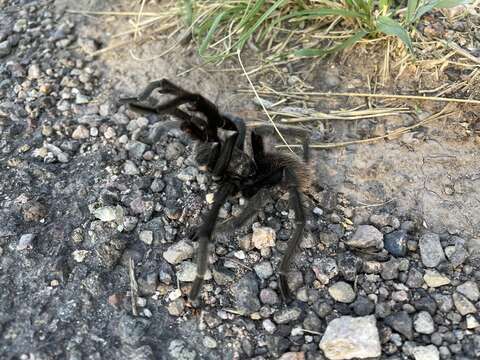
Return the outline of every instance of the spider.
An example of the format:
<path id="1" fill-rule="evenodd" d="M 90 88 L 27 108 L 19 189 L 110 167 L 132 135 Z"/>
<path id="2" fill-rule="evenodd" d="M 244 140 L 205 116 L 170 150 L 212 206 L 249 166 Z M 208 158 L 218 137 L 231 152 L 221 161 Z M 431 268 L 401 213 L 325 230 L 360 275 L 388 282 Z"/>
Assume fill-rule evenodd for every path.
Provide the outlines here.
<path id="1" fill-rule="evenodd" d="M 201 95 L 187 91 L 167 80 L 163 79 L 150 83 L 139 96 L 119 99 L 121 104 L 127 104 L 132 111 L 149 114 L 169 114 L 181 120 L 180 128 L 197 141 L 196 152 L 196 161 L 199 167 L 211 173 L 213 180 L 219 183 L 219 189 L 215 194 L 212 206 L 200 225 L 192 233 L 191 239 L 198 242 L 197 258 L 197 273 L 189 294 L 190 301 L 194 301 L 198 296 L 207 270 L 208 254 L 208 246 L 215 232 L 224 232 L 233 231 L 254 215 L 258 207 L 263 202 L 266 190 L 277 185 L 283 185 L 288 189 L 290 202 L 295 214 L 295 228 L 279 267 L 279 287 L 284 302 L 291 298 L 286 276 L 293 256 L 302 237 L 305 225 L 305 213 L 301 195 L 310 186 L 310 178 L 306 163 L 302 162 L 296 155 L 266 151 L 262 135 L 256 130 L 251 130 L 251 156 L 244 151 L 246 132 L 246 126 L 243 119 L 220 112 L 214 104 Z M 239 193 L 250 201 L 239 216 L 233 218 L 217 226 L 217 220 L 220 209 L 229 197 Z M 171 99 L 159 105 L 150 106 L 143 103 L 155 90 L 162 94 L 173 95 Z M 308 160 L 308 144 L 304 143 L 304 158 Z M 186 105 L 187 111 L 180 109 L 181 105 Z"/>

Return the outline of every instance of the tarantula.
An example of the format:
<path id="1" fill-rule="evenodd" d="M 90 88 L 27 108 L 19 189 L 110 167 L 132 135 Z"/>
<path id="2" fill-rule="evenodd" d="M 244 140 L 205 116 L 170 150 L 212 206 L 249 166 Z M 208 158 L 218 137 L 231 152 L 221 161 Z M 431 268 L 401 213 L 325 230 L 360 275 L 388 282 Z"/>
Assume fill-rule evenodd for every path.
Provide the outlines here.
<path id="1" fill-rule="evenodd" d="M 294 155 L 266 151 L 262 135 L 255 130 L 251 132 L 251 157 L 244 150 L 246 131 L 245 122 L 240 118 L 219 112 L 214 104 L 201 95 L 184 90 L 166 79 L 150 82 L 139 96 L 120 99 L 120 103 L 127 104 L 134 112 L 157 114 L 169 114 L 181 120 L 180 128 L 198 141 L 196 158 L 199 168 L 203 167 L 212 174 L 213 180 L 219 182 L 219 189 L 214 196 L 213 205 L 200 226 L 196 228 L 191 237 L 193 241 L 198 241 L 197 266 L 197 273 L 189 295 L 191 301 L 195 300 L 199 294 L 207 268 L 208 256 L 208 246 L 215 231 L 233 230 L 241 225 L 254 214 L 265 190 L 274 186 L 283 184 L 288 188 L 291 205 L 295 214 L 295 229 L 279 268 L 279 285 L 282 296 L 285 302 L 290 296 L 286 278 L 290 262 L 302 237 L 305 224 L 305 217 L 301 194 L 309 186 L 310 178 L 306 165 Z M 216 227 L 219 211 L 228 197 L 239 193 L 250 201 L 240 215 Z M 154 91 L 175 96 L 161 105 L 152 106 L 142 103 Z M 304 147 L 304 156 L 306 161 L 308 145 Z M 181 105 L 187 105 L 187 111 L 180 109 Z"/>

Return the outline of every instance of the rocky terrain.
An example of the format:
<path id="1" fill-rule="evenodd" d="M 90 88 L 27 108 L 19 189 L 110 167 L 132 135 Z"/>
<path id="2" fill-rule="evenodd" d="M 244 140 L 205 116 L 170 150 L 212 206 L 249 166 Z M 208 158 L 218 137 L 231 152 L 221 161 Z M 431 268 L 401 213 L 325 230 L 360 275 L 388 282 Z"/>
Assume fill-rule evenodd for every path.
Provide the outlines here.
<path id="1" fill-rule="evenodd" d="M 147 81 L 148 71 L 133 80 L 122 70 L 116 76 L 110 62 L 84 54 L 98 49 L 98 39 L 86 36 L 84 21 L 93 32 L 97 23 L 89 18 L 67 15 L 63 1 L 0 1 L 0 290 L 0 359 L 280 359 L 284 360 L 369 358 L 430 360 L 441 359 L 473 360 L 480 357 L 480 238 L 477 223 L 467 230 L 427 226 L 440 220 L 420 215 L 418 209 L 396 211 L 395 204 L 359 208 L 347 195 L 316 179 L 311 196 L 305 197 L 308 216 L 306 232 L 287 282 L 296 298 L 286 306 L 280 300 L 276 272 L 294 225 L 287 194 L 275 189 L 252 222 L 228 238 L 219 236 L 211 250 L 210 268 L 202 294 L 203 308 L 195 308 L 184 298 L 195 275 L 195 244 L 189 240 L 189 229 L 200 222 L 201 214 L 207 210 L 217 185 L 195 166 L 193 142 L 166 118 L 142 117 L 117 104 L 118 96 L 136 93 Z M 247 200 L 238 197 L 229 200 L 219 213 L 222 220 L 238 214 Z M 465 196 L 475 201 L 479 191 L 473 186 Z M 127 71 L 133 77 L 138 68 Z M 157 73 L 156 78 L 173 75 Z"/>

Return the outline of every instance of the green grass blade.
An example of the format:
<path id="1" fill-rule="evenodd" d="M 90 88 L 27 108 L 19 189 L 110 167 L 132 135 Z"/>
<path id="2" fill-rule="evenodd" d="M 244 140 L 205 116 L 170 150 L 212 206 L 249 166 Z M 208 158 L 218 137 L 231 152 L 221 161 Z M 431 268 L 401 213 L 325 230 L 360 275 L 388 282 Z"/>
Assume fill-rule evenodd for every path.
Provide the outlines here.
<path id="1" fill-rule="evenodd" d="M 413 46 L 410 37 L 408 33 L 399 23 L 392 19 L 388 17 L 384 16 L 380 16 L 377 21 L 377 30 L 387 35 L 391 35 L 399 37 L 405 44 L 412 53 L 413 51 Z"/>
<path id="2" fill-rule="evenodd" d="M 218 15 L 215 18 L 212 24 L 209 29 L 207 34 L 203 40 L 199 49 L 199 52 L 202 57 L 204 53 L 208 47 L 214 34 L 222 19 L 225 16 L 226 12 L 223 12 Z"/>
<path id="3" fill-rule="evenodd" d="M 369 33 L 365 30 L 361 30 L 343 42 L 333 47 L 326 49 L 302 49 L 294 52 L 294 55 L 302 57 L 317 57 L 317 56 L 321 57 L 343 50 L 352 46 L 363 38 Z"/>
<path id="4" fill-rule="evenodd" d="M 185 15 L 185 21 L 188 26 L 190 26 L 193 22 L 193 7 L 192 0 L 184 0 L 184 6 L 185 12 L 184 17 Z"/>
<path id="5" fill-rule="evenodd" d="M 257 22 L 241 35 L 239 39 L 234 46 L 238 49 L 242 49 L 245 44 L 251 36 L 264 21 L 279 7 L 284 4 L 287 0 L 278 0 L 280 1 L 276 1 L 265 13 L 264 11 L 263 15 L 256 21 Z"/>
<path id="6" fill-rule="evenodd" d="M 301 20 L 312 19 L 317 17 L 328 16 L 337 16 L 357 18 L 363 16 L 359 12 L 355 12 L 355 11 L 337 8 L 315 8 L 317 9 L 312 9 L 300 11 L 295 12 L 282 17 L 279 21 L 283 21 L 288 20 L 294 18 L 298 18 L 299 22 Z"/>
<path id="7" fill-rule="evenodd" d="M 406 20 L 409 24 L 412 22 L 416 12 L 418 5 L 418 0 L 408 0 L 407 9 Z"/>
<path id="8" fill-rule="evenodd" d="M 438 8 L 449 8 L 461 5 L 467 5 L 472 3 L 472 1 L 470 0 L 438 0 L 440 1 L 436 1 L 436 5 L 433 7 Z"/>

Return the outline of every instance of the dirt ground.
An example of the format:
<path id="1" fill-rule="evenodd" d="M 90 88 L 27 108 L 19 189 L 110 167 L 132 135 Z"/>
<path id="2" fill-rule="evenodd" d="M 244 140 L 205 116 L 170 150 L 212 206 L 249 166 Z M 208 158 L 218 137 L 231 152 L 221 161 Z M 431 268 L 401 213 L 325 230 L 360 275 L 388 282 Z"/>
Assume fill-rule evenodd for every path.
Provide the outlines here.
<path id="1" fill-rule="evenodd" d="M 250 92 L 246 79 L 234 57 L 217 66 L 203 64 L 195 49 L 182 48 L 159 57 L 173 42 L 160 36 L 137 47 L 130 45 L 92 57 L 86 54 L 111 45 L 113 35 L 132 28 L 124 18 L 73 14 L 65 10 L 117 11 L 136 10 L 137 4 L 112 1 L 0 1 L 1 42 L 21 35 L 1 66 L 0 135 L 0 259 L 0 358 L 9 359 L 212 359 L 254 358 L 261 359 L 330 359 L 318 346 L 329 322 L 339 316 L 376 314 L 383 359 L 420 359 L 412 348 L 433 344 L 441 358 L 472 359 L 480 355 L 479 327 L 469 328 L 460 307 L 443 310 L 436 294 L 450 297 L 461 283 L 479 281 L 480 227 L 480 134 L 479 105 L 406 101 L 416 112 L 356 121 L 329 120 L 305 125 L 313 132 L 311 143 L 348 141 L 380 136 L 393 129 L 412 125 L 446 107 L 453 114 L 392 139 L 311 151 L 314 174 L 314 196 L 306 201 L 309 212 L 306 240 L 295 263 L 298 295 L 293 306 L 302 314 L 284 322 L 277 314 L 289 314 L 283 305 L 261 298 L 275 287 L 275 276 L 262 278 L 256 264 L 272 261 L 274 274 L 282 251 L 255 251 L 238 245 L 251 231 L 241 231 L 230 244 L 220 242 L 215 248 L 212 262 L 225 264 L 226 271 L 213 274 L 204 310 L 192 309 L 182 298 L 174 297 L 175 288 L 189 289 L 175 277 L 180 268 L 164 261 L 165 250 L 187 237 L 189 227 L 198 223 L 206 194 L 215 186 L 194 172 L 193 180 L 178 181 L 192 170 L 192 142 L 177 130 L 161 130 L 160 142 L 146 145 L 154 161 L 136 152 L 142 143 L 142 125 L 136 125 L 139 116 L 118 105 L 118 97 L 135 95 L 154 79 L 167 78 L 214 101 L 222 111 L 257 120 L 267 119 Z M 468 78 L 476 68 L 451 65 L 436 72 L 420 71 L 421 64 L 412 64 L 396 79 L 398 68 L 392 67 L 387 80 L 381 80 L 385 49 L 379 45 L 363 45 L 330 58 L 317 61 L 313 68 L 310 59 L 280 67 L 280 73 L 270 72 L 252 77 L 254 84 L 267 83 L 278 91 L 295 87 L 297 77 L 316 91 L 371 93 L 370 83 L 382 83 L 377 93 L 404 93 L 430 89 Z M 343 244 L 361 224 L 374 224 L 385 235 L 400 228 L 408 233 L 408 265 L 393 278 L 384 274 L 384 261 L 363 259 Z M 417 246 L 424 233 L 438 234 L 443 248 L 459 245 L 469 253 L 459 265 L 453 267 L 451 258 L 436 268 L 452 281 L 442 289 L 408 285 L 412 272 L 426 273 Z M 374 306 L 369 312 L 332 299 L 314 266 L 329 257 L 338 262 L 331 273 L 324 269 L 331 283 L 341 279 L 351 282 L 359 299 L 368 299 Z M 277 240 L 281 248 L 291 230 L 285 198 L 275 192 L 257 221 L 278 231 Z M 363 105 L 382 106 L 403 103 L 358 97 L 326 97 L 292 104 L 326 112 Z M 404 332 L 388 317 L 405 311 L 414 319 L 427 310 L 435 323 L 434 333 Z M 236 286 L 245 280 L 263 302 L 248 315 L 236 313 Z M 136 315 L 132 313 L 129 259 L 134 259 L 140 299 Z M 121 218 L 105 224 L 94 211 L 114 207 L 123 209 Z M 43 83 L 53 87 L 54 106 L 40 104 L 39 88 Z M 479 80 L 470 88 L 444 96 L 464 98 L 480 93 Z M 28 30 L 10 32 L 19 19 L 27 19 Z M 229 216 L 236 211 L 241 200 L 235 198 L 224 210 Z M 254 56 L 249 49 L 241 56 L 247 66 L 254 64 Z M 142 231 L 153 232 L 153 242 L 138 240 Z M 435 310 L 417 303 L 417 299 L 431 298 Z M 31 64 L 39 64 L 42 75 L 32 75 Z M 479 300 L 469 297 L 477 311 L 472 316 L 478 320 Z M 392 315 L 381 312 L 383 303 L 387 304 Z M 246 265 L 228 265 L 223 262 L 242 263 L 242 255 Z M 149 4 L 157 12 L 162 3 Z M 79 100 L 78 92 L 87 96 L 88 101 Z M 401 290 L 408 295 L 406 300 L 398 297 Z M 298 336 L 298 327 L 309 330 Z M 231 280 L 219 280 L 218 273 Z M 60 27 L 67 35 L 57 35 Z M 348 275 L 351 268 L 358 277 Z M 79 135 L 86 127 L 87 135 Z"/>

